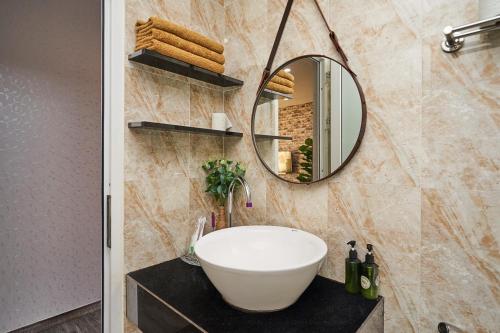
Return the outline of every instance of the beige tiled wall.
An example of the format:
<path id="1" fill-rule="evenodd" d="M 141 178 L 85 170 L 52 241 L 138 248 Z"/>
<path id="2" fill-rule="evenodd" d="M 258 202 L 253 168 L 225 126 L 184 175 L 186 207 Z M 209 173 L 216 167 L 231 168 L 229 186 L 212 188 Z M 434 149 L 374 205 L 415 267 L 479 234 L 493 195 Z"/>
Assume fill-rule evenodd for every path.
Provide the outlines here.
<path id="1" fill-rule="evenodd" d="M 147 0 L 127 0 L 127 51 L 133 50 L 133 25 L 136 19 L 158 14 L 225 42 L 226 74 L 245 80 L 243 88 L 228 91 L 171 74 L 128 63 L 126 70 L 126 121 L 147 120 L 165 121 L 208 127 L 212 111 L 227 112 L 236 129 L 245 133 L 241 140 L 178 134 L 126 132 L 126 180 L 125 263 L 128 271 L 148 266 L 181 254 L 187 244 L 194 219 L 213 210 L 213 204 L 203 191 L 204 181 L 199 165 L 204 159 L 222 156 L 241 161 L 248 167 L 247 178 L 253 189 L 254 209 L 236 208 L 236 224 L 270 224 L 296 226 L 327 239 L 330 251 L 321 274 L 343 281 L 345 242 L 354 238 L 360 243 L 373 242 L 382 273 L 382 293 L 386 298 L 386 332 L 434 332 L 439 321 L 446 320 L 472 332 L 493 332 L 499 328 L 500 207 L 500 37 L 491 39 L 471 38 L 462 52 L 452 55 L 443 53 L 439 46 L 441 29 L 447 24 L 458 25 L 477 19 L 477 0 L 355 0 L 321 0 L 322 5 L 345 50 L 365 92 L 368 109 L 367 131 L 359 152 L 344 170 L 328 181 L 309 186 L 287 184 L 271 176 L 258 161 L 250 137 L 250 118 L 256 91 L 285 5 L 285 0 Z M 275 60 L 276 66 L 295 56 L 318 53 L 338 58 L 312 0 L 296 0 Z"/>

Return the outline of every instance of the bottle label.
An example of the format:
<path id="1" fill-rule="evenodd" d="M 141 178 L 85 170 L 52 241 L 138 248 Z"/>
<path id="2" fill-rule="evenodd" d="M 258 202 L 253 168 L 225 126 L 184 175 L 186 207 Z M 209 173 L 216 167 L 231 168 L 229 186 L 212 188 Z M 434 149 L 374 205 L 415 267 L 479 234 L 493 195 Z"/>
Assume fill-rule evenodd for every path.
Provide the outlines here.
<path id="1" fill-rule="evenodd" d="M 367 289 L 371 287 L 370 286 L 371 284 L 369 279 L 365 276 L 361 276 L 361 286 L 363 289 Z"/>

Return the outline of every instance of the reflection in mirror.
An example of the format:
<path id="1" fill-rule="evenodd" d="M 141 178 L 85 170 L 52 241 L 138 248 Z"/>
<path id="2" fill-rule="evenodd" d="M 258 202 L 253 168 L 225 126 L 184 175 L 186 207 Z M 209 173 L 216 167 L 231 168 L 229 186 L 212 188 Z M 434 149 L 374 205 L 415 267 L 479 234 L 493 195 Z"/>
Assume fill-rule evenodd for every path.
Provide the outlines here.
<path id="1" fill-rule="evenodd" d="M 253 118 L 253 133 L 258 155 L 267 168 L 279 177 L 291 182 L 302 183 L 313 182 L 327 177 L 336 171 L 354 152 L 363 133 L 365 113 L 362 95 L 353 77 L 343 66 L 330 58 L 319 56 L 302 57 L 290 62 L 268 79 L 255 104 Z"/>

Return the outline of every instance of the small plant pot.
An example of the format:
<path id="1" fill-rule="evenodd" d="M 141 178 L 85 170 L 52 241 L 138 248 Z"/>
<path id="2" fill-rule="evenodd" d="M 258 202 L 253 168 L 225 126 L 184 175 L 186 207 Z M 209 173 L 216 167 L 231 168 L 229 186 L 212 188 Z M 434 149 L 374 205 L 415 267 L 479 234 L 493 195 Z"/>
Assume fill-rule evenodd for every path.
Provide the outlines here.
<path id="1" fill-rule="evenodd" d="M 225 206 L 219 206 L 218 209 L 218 214 L 216 222 L 216 230 L 218 230 L 226 228 L 226 215 Z"/>

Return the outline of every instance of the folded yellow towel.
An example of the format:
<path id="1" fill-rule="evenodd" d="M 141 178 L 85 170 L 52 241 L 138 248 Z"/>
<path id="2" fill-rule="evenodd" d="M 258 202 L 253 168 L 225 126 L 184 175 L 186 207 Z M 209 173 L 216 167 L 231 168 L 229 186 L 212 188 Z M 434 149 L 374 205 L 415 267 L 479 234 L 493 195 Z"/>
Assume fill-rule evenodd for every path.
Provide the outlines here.
<path id="1" fill-rule="evenodd" d="M 294 81 L 294 76 L 292 74 L 288 73 L 283 70 L 281 70 L 278 72 L 278 76 L 282 77 L 291 81 Z"/>
<path id="2" fill-rule="evenodd" d="M 197 55 L 202 57 L 216 62 L 223 65 L 225 61 L 224 55 L 213 51 L 207 48 L 186 40 L 168 32 L 154 28 L 152 28 L 149 34 L 142 37 L 138 37 L 136 43 L 136 50 L 143 48 L 145 44 L 150 43 L 151 39 L 155 39 L 168 44 Z"/>
<path id="3" fill-rule="evenodd" d="M 284 78 L 277 75 L 274 75 L 271 79 L 270 81 L 275 83 L 278 84 L 288 87 L 293 88 L 294 86 L 294 82 Z"/>
<path id="4" fill-rule="evenodd" d="M 166 56 L 180 60 L 185 62 L 208 70 L 214 72 L 222 74 L 224 71 L 224 66 L 220 64 L 215 62 L 191 53 L 166 43 L 153 39 L 148 43 L 144 44 L 144 48 L 155 51 Z"/>
<path id="5" fill-rule="evenodd" d="M 294 93 L 294 89 L 283 85 L 277 84 L 273 82 L 268 82 L 266 86 L 270 90 L 286 94 L 292 94 Z"/>
<path id="6" fill-rule="evenodd" d="M 171 22 L 167 20 L 156 17 L 151 17 L 146 21 L 137 21 L 136 26 L 136 30 L 138 38 L 148 34 L 150 29 L 155 28 L 171 33 L 179 37 L 197 44 L 207 48 L 215 52 L 222 54 L 224 50 L 224 46 L 221 44 L 203 35 Z"/>

